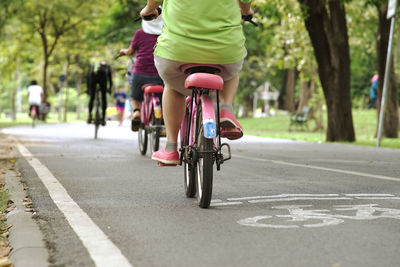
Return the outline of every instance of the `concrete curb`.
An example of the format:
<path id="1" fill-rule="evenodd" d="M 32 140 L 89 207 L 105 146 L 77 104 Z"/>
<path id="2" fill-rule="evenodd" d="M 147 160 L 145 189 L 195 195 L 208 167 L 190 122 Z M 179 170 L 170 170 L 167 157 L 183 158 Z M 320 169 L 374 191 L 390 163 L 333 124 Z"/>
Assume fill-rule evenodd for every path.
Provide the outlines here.
<path id="1" fill-rule="evenodd" d="M 7 214 L 7 220 L 9 225 L 13 225 L 10 229 L 9 241 L 13 249 L 9 256 L 15 267 L 23 267 L 27 266 L 34 267 L 39 267 L 50 266 L 48 261 L 49 255 L 48 250 L 43 240 L 43 237 L 38 225 L 32 218 L 32 214 L 29 212 L 25 212 L 25 207 L 23 203 L 23 200 L 26 196 L 19 178 L 14 171 L 9 170 L 6 174 L 6 188 L 9 192 L 9 197 L 14 203 L 15 209 Z"/>

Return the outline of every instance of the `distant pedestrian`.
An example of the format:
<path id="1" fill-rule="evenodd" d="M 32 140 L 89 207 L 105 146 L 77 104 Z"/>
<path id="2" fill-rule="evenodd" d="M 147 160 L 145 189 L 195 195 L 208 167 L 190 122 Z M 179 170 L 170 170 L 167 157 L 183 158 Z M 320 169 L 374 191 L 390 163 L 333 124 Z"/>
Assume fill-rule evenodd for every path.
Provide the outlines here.
<path id="1" fill-rule="evenodd" d="M 376 108 L 376 103 L 378 96 L 378 82 L 379 78 L 378 74 L 376 74 L 372 77 L 371 81 L 370 94 L 370 101 L 367 109 Z"/>
<path id="2" fill-rule="evenodd" d="M 117 92 L 114 93 L 115 106 L 116 106 L 117 111 L 117 115 L 119 122 L 119 126 L 121 126 L 122 125 L 124 112 L 126 99 L 127 97 L 125 92 L 124 92 L 122 87 L 118 87 Z"/>

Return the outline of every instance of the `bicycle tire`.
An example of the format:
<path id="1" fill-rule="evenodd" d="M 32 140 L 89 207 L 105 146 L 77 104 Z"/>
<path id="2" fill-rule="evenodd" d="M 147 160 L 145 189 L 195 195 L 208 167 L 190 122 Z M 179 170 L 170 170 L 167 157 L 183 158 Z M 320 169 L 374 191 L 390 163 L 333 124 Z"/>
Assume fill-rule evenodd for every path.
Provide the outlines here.
<path id="1" fill-rule="evenodd" d="M 37 116 L 37 111 L 35 106 L 32 106 L 30 113 L 30 115 L 32 119 L 32 128 L 35 128 Z"/>
<path id="2" fill-rule="evenodd" d="M 36 115 L 34 114 L 32 114 L 32 128 L 35 128 L 36 120 Z"/>
<path id="3" fill-rule="evenodd" d="M 152 117 L 150 121 L 151 132 L 150 133 L 150 145 L 151 153 L 155 152 L 155 151 L 159 150 L 160 137 L 161 129 L 160 130 L 161 125 L 161 121 L 157 119 L 154 118 L 154 114 L 152 114 Z M 154 126 L 156 127 L 151 127 Z"/>
<path id="4" fill-rule="evenodd" d="M 196 165 L 197 165 L 196 181 L 197 197 L 198 203 L 201 208 L 208 208 L 211 202 L 213 182 L 213 170 L 214 156 L 212 151 L 214 151 L 214 146 L 213 139 L 209 139 L 204 137 L 203 130 L 203 124 L 201 123 L 202 113 L 200 104 L 198 108 L 197 119 L 198 123 L 197 123 L 195 132 L 197 136 L 196 138 L 197 142 L 198 158 Z"/>
<path id="5" fill-rule="evenodd" d="M 184 161 L 184 184 L 185 194 L 187 198 L 192 198 L 196 196 L 196 170 L 197 154 L 195 151 L 191 151 L 188 156 L 189 163 L 188 162 Z M 181 146 L 187 146 L 189 142 L 185 140 L 186 136 L 186 133 L 182 133 L 181 138 Z M 184 119 L 184 125 L 187 125 L 187 121 L 189 117 L 189 107 L 187 107 Z M 190 130 L 187 126 L 186 131 Z"/>
<path id="6" fill-rule="evenodd" d="M 138 144 L 139 150 L 141 154 L 141 155 L 145 155 L 147 151 L 148 137 L 148 133 L 143 124 L 142 123 L 138 130 Z"/>
<path id="7" fill-rule="evenodd" d="M 98 132 L 101 118 L 100 117 L 100 109 L 99 111 L 100 105 L 100 100 L 98 96 L 98 92 L 96 92 L 96 97 L 95 102 L 96 100 L 95 109 L 95 122 L 94 120 L 95 127 L 95 131 L 94 138 L 97 139 L 98 137 Z"/>

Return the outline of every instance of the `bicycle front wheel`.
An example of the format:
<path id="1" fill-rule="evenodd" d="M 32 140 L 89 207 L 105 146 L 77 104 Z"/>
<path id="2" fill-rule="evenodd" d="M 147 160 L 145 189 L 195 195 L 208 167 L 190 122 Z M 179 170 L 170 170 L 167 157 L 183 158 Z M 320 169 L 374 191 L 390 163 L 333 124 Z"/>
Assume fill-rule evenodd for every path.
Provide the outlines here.
<path id="1" fill-rule="evenodd" d="M 100 113 L 98 108 L 96 106 L 95 123 L 94 121 L 95 127 L 95 133 L 94 137 L 96 140 L 98 136 L 98 132 L 100 123 Z"/>
<path id="2" fill-rule="evenodd" d="M 196 135 L 198 156 L 196 178 L 197 197 L 200 208 L 208 208 L 210 205 L 212 195 L 213 179 L 214 148 L 213 139 L 209 139 L 204 137 L 203 130 L 203 126 L 201 122 L 202 115 L 201 112 L 201 107 L 199 107 L 199 111 L 197 114 L 196 131 Z"/>
<path id="3" fill-rule="evenodd" d="M 98 132 L 101 121 L 100 108 L 100 102 L 99 91 L 96 92 L 95 105 L 95 118 L 94 122 L 95 128 L 94 138 L 97 139 L 98 135 Z"/>

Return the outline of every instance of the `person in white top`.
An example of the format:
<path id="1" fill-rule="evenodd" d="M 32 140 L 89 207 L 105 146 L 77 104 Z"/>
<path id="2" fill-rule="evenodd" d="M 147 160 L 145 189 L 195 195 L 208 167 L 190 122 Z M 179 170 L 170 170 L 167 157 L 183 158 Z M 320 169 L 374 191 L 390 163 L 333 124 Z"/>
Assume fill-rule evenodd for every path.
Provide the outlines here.
<path id="1" fill-rule="evenodd" d="M 36 80 L 32 80 L 31 83 L 31 84 L 28 88 L 28 101 L 30 106 L 29 111 L 29 116 L 30 114 L 33 106 L 37 107 L 36 108 L 38 114 L 39 112 L 39 107 L 42 101 L 43 94 L 43 90 L 41 86 L 38 85 Z"/>

